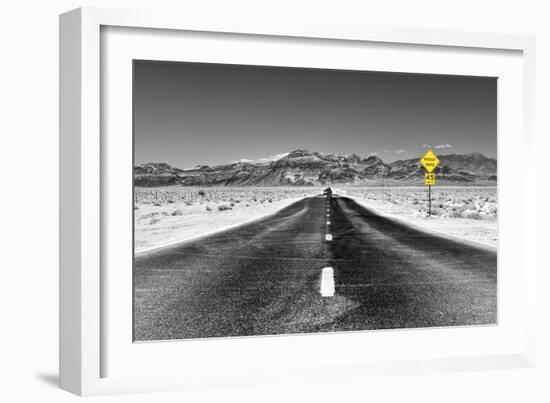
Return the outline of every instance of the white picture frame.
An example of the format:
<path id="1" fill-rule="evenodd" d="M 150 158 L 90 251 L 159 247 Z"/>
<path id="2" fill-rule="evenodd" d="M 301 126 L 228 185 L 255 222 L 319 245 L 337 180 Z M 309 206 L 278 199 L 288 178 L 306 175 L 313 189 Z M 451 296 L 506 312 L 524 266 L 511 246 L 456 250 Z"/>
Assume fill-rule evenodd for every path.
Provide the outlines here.
<path id="1" fill-rule="evenodd" d="M 520 81 L 515 88 L 520 94 L 521 113 L 508 129 L 518 124 L 519 134 L 499 125 L 499 135 L 506 133 L 506 140 L 499 145 L 499 180 L 521 180 L 522 189 L 535 188 L 535 177 L 516 177 L 509 161 L 513 150 L 513 140 L 519 143 L 514 158 L 526 161 L 536 147 L 534 128 L 535 52 L 534 38 L 529 36 L 361 26 L 311 21 L 299 23 L 232 18 L 220 21 L 146 10 L 122 10 L 98 8 L 81 8 L 61 15 L 60 20 L 60 384 L 62 388 L 80 395 L 123 393 L 229 385 L 245 385 L 274 382 L 292 382 L 365 376 L 372 374 L 408 374 L 422 372 L 455 371 L 534 366 L 536 262 L 535 255 L 536 211 L 520 203 L 519 216 L 513 221 L 499 214 L 500 236 L 511 241 L 519 239 L 514 262 L 522 269 L 517 273 L 522 280 L 508 283 L 522 298 L 522 323 L 514 320 L 506 332 L 490 329 L 478 337 L 501 337 L 499 347 L 490 351 L 482 345 L 476 349 L 439 351 L 414 357 L 398 355 L 368 360 L 361 356 L 345 361 L 308 355 L 307 347 L 331 349 L 336 343 L 359 344 L 367 340 L 413 337 L 420 347 L 434 338 L 452 340 L 477 336 L 467 329 L 425 331 L 376 333 L 355 332 L 351 334 L 234 339 L 230 344 L 234 351 L 252 351 L 255 356 L 266 353 L 262 368 L 247 366 L 249 361 L 231 362 L 236 357 L 226 356 L 224 365 L 214 365 L 215 361 L 202 359 L 200 354 L 192 355 L 182 364 L 169 362 L 166 356 L 182 346 L 177 343 L 164 343 L 143 353 L 149 357 L 164 354 L 154 365 L 162 364 L 171 370 L 134 372 L 120 366 L 115 372 L 106 367 L 113 350 L 125 347 L 113 344 L 105 327 L 113 324 L 106 319 L 111 313 L 105 280 L 111 278 L 105 272 L 107 246 L 102 228 L 106 219 L 103 213 L 105 193 L 109 188 L 106 183 L 109 141 L 102 140 L 102 132 L 107 131 L 102 110 L 102 95 L 110 91 L 109 82 L 102 81 L 104 61 L 102 30 L 114 27 L 119 30 L 145 29 L 176 33 L 170 40 L 178 40 L 176 32 L 192 32 L 195 37 L 216 33 L 219 40 L 242 35 L 261 41 L 279 38 L 304 41 L 305 46 L 316 41 L 329 41 L 334 50 L 347 44 L 367 44 L 398 45 L 397 54 L 409 46 L 453 52 L 454 60 L 460 60 L 462 51 L 481 55 L 492 52 L 515 52 L 514 65 L 522 68 L 510 71 Z M 267 352 L 289 347 L 305 353 L 280 362 Z M 215 348 L 220 356 L 229 349 L 229 340 L 209 341 L 208 349 Z M 507 199 L 506 186 L 499 193 L 499 200 Z M 193 349 L 199 351 L 205 347 L 194 341 Z M 150 39 L 149 47 L 163 38 Z M 218 56 L 217 62 L 231 56 Z"/>

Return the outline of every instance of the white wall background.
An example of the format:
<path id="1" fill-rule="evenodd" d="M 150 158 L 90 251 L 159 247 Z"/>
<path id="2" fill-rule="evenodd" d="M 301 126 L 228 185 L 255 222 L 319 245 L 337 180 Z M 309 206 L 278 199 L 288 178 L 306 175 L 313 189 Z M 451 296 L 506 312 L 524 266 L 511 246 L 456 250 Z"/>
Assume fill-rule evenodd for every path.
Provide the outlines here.
<path id="1" fill-rule="evenodd" d="M 58 14 L 81 5 L 94 5 L 114 7 L 172 7 L 186 13 L 213 13 L 231 18 L 231 13 L 243 13 L 249 16 L 268 13 L 275 20 L 289 18 L 296 19 L 313 17 L 328 20 L 362 22 L 366 24 L 460 29 L 480 31 L 535 34 L 538 41 L 538 82 L 537 109 L 540 143 L 533 167 L 517 168 L 540 172 L 538 191 L 547 195 L 548 175 L 544 170 L 547 165 L 550 101 L 550 11 L 545 1 L 466 0 L 456 1 L 435 0 L 317 1 L 296 0 L 258 1 L 172 1 L 114 0 L 110 1 L 34 0 L 21 1 L 7 0 L 2 3 L 1 10 L 0 114 L 0 163 L 3 179 L 0 188 L 0 347 L 0 400 L 7 402 L 57 402 L 76 401 L 75 397 L 57 389 L 58 257 Z M 292 388 L 272 387 L 93 398 L 100 401 L 156 402 L 161 401 L 321 401 L 413 401 L 432 402 L 499 401 L 550 401 L 548 382 L 550 378 L 549 321 L 548 273 L 543 271 L 539 279 L 540 293 L 539 366 L 534 369 L 387 378 L 383 377 L 324 385 L 310 384 Z M 549 223 L 545 206 L 541 204 L 539 210 L 541 222 Z M 540 230 L 539 245 L 544 248 L 549 243 L 541 238 L 547 234 Z"/>

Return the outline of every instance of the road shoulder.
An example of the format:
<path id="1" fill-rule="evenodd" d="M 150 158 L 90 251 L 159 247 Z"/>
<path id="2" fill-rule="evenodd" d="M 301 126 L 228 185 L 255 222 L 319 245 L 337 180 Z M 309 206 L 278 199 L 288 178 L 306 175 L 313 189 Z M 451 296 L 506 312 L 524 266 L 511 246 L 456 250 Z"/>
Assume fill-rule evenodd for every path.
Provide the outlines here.
<path id="1" fill-rule="evenodd" d="M 437 235 L 447 239 L 462 243 L 489 251 L 496 252 L 498 248 L 497 242 L 489 242 L 486 240 L 481 240 L 476 236 L 468 236 L 468 234 L 473 235 L 479 234 L 472 228 L 479 224 L 476 220 L 464 219 L 454 219 L 434 217 L 429 218 L 425 217 L 418 217 L 406 215 L 397 215 L 386 212 L 381 208 L 370 201 L 346 194 L 343 192 L 342 196 L 347 197 L 353 200 L 358 204 L 372 211 L 381 216 L 386 217 L 419 231 Z M 496 225 L 494 231 L 496 232 Z"/>

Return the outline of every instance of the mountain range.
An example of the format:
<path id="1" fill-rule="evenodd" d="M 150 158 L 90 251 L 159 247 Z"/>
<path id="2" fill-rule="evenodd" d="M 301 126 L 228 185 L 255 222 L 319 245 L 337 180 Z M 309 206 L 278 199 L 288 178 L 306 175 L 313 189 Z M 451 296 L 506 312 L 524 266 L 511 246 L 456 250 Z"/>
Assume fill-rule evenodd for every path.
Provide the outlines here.
<path id="1" fill-rule="evenodd" d="M 173 185 L 194 186 L 321 186 L 333 184 L 346 185 L 361 185 L 383 180 L 396 184 L 421 184 L 425 171 L 421 166 L 418 158 L 402 160 L 387 163 L 375 155 L 363 158 L 356 154 L 326 154 L 301 149 L 290 152 L 275 160 L 261 160 L 257 162 L 247 160 L 214 166 L 203 165 L 188 169 L 180 169 L 165 163 L 148 163 L 134 167 L 134 185 L 147 187 Z M 496 184 L 497 176 L 497 160 L 476 152 L 467 154 L 452 154 L 439 156 L 440 163 L 435 172 L 439 183 L 450 184 Z"/>

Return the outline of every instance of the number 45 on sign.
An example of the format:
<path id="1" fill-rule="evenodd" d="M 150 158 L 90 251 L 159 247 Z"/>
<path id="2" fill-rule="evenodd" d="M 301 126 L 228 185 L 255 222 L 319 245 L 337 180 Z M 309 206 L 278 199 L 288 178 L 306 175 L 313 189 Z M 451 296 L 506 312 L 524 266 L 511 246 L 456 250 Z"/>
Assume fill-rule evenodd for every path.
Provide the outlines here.
<path id="1" fill-rule="evenodd" d="M 425 185 L 430 186 L 434 186 L 436 183 L 436 177 L 435 173 L 426 173 L 424 179 L 424 181 Z"/>

